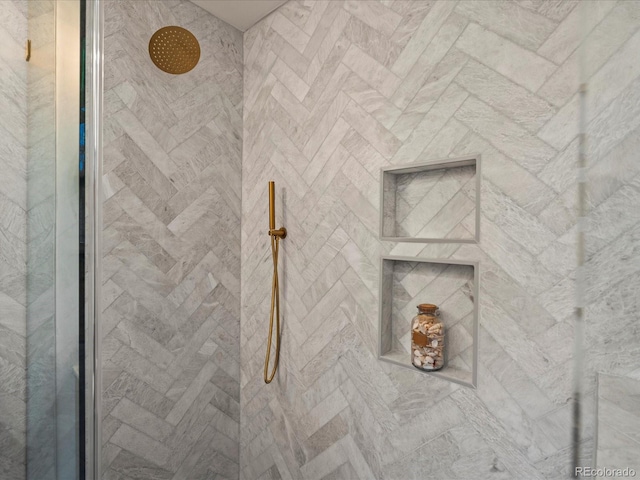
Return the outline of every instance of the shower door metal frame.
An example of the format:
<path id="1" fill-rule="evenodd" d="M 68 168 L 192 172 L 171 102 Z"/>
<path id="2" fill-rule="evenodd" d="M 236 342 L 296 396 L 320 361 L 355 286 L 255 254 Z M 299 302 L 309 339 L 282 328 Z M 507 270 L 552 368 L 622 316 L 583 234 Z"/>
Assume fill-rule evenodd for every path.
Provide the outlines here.
<path id="1" fill-rule="evenodd" d="M 85 402 L 86 407 L 86 456 L 84 469 L 87 480 L 99 480 L 101 476 L 101 430 L 102 417 L 101 332 L 100 325 L 101 313 L 102 259 L 102 190 L 101 186 L 102 170 L 102 144 L 103 74 L 104 5 L 102 0 L 86 0 L 86 99 L 86 163 L 85 198 L 87 208 L 86 225 L 86 277 L 85 290 L 86 294 L 85 329 L 86 347 L 85 354 L 86 376 Z"/>

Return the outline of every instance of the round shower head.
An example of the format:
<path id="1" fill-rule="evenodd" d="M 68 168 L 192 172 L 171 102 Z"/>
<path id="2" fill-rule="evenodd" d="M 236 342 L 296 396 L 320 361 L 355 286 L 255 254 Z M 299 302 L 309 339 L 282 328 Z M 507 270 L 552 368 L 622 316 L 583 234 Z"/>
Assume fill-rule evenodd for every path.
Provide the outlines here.
<path id="1" fill-rule="evenodd" d="M 149 54 L 154 64 L 163 71 L 173 74 L 183 74 L 193 69 L 198 63 L 200 56 L 200 48 L 199 43 L 195 36 L 189 31 L 181 27 L 175 26 L 167 26 L 160 29 L 154 33 L 149 42 Z"/>

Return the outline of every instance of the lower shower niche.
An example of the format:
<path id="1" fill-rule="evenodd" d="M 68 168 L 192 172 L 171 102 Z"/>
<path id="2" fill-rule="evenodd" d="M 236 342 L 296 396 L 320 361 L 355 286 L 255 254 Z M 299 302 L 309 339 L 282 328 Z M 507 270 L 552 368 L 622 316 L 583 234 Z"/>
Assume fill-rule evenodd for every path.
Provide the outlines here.
<path id="1" fill-rule="evenodd" d="M 382 256 L 381 266 L 378 344 L 380 360 L 456 383 L 475 388 L 477 384 L 478 329 L 479 323 L 478 299 L 479 267 L 478 262 L 467 262 L 447 259 L 443 260 L 389 256 Z M 444 367 L 437 371 L 422 370 L 411 364 L 411 324 L 419 304 L 433 304 L 439 307 L 439 321 L 445 326 Z"/>

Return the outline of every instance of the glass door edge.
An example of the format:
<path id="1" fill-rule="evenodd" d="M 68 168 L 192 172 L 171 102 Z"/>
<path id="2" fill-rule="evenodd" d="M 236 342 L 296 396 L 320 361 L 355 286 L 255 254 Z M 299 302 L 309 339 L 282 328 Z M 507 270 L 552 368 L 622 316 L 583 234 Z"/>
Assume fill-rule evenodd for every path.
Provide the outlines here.
<path id="1" fill-rule="evenodd" d="M 102 402 L 101 387 L 101 336 L 100 321 L 101 315 L 102 257 L 101 253 L 102 197 L 101 181 L 102 175 L 102 122 L 103 100 L 103 68 L 104 6 L 102 0 L 86 0 L 87 54 L 87 74 L 86 155 L 87 249 L 86 266 L 87 264 L 86 287 L 87 298 L 86 307 L 86 331 L 87 347 L 85 352 L 86 378 L 86 452 L 85 471 L 87 480 L 99 480 L 101 476 L 101 425 L 102 421 L 101 406 Z"/>

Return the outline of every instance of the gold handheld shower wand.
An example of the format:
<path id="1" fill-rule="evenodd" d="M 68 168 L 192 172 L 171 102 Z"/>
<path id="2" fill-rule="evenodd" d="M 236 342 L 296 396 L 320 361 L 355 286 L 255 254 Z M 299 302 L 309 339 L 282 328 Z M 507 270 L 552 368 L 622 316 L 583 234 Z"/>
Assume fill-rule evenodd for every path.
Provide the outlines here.
<path id="1" fill-rule="evenodd" d="M 269 229 L 268 233 L 271 238 L 271 245 L 273 265 L 273 273 L 269 332 L 264 370 L 264 380 L 267 384 L 271 382 L 275 376 L 278 367 L 280 348 L 280 322 L 279 299 L 278 265 L 279 243 L 280 239 L 286 238 L 287 233 L 285 228 L 275 229 L 275 182 L 269 181 Z M 276 348 L 273 371 L 269 374 L 269 366 L 273 333 L 274 319 L 274 313 L 276 324 Z"/>

